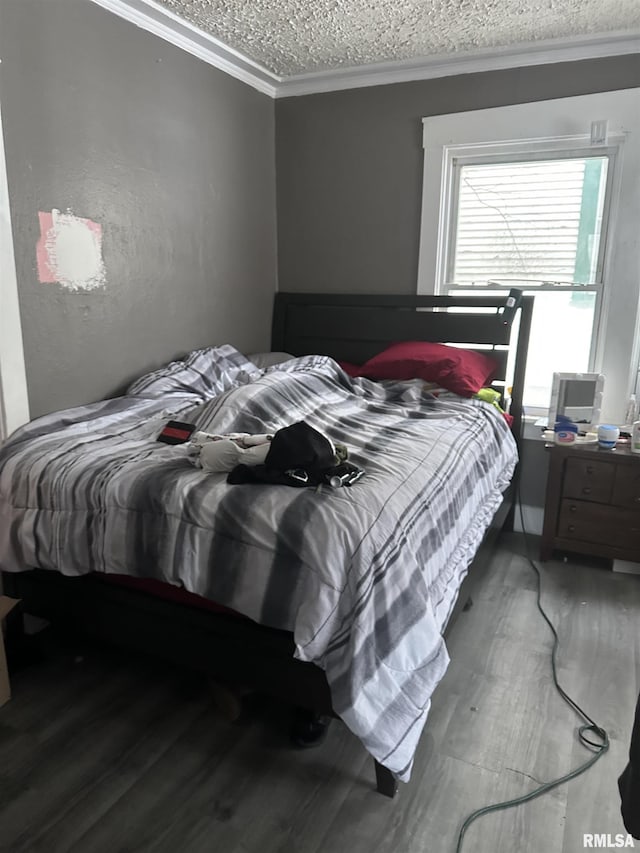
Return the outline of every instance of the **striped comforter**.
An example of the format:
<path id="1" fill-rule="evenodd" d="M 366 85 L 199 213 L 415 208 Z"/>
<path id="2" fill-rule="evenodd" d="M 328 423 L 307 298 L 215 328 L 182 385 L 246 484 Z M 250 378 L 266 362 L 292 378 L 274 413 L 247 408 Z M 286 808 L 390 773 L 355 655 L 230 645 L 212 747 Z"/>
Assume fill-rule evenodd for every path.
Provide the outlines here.
<path id="1" fill-rule="evenodd" d="M 435 399 L 419 382 L 379 383 L 350 378 L 329 357 L 299 357 L 262 373 L 229 346 L 199 351 L 133 384 L 125 396 L 43 417 L 17 431 L 0 451 L 0 570 L 13 571 L 34 566 L 74 575 L 93 571 L 153 577 L 217 601 L 261 623 L 294 632 L 297 657 L 325 668 L 336 711 L 376 759 L 406 781 L 410 774 L 414 752 L 429 709 L 430 697 L 449 663 L 442 633 L 466 570 L 513 474 L 516 446 L 500 413 L 485 403 L 451 396 Z M 265 433 L 302 419 L 350 449 L 350 459 L 367 471 L 353 487 L 296 489 L 273 485 L 227 485 L 224 475 L 205 473 L 193 466 L 186 445 L 168 446 L 154 440 L 169 417 L 191 421 L 205 431 Z"/>

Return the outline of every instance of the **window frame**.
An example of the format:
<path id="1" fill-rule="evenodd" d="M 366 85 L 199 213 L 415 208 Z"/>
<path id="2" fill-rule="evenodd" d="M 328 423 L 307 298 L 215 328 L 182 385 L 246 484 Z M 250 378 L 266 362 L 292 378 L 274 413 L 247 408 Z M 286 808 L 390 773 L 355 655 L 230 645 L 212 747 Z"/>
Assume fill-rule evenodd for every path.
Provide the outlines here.
<path id="1" fill-rule="evenodd" d="M 451 162 L 453 157 L 478 156 L 528 160 L 538 154 L 547 160 L 578 151 L 594 155 L 615 155 L 610 164 L 607 221 L 602 230 L 602 286 L 594 326 L 590 369 L 607 375 L 602 418 L 621 423 L 628 395 L 635 387 L 640 346 L 639 323 L 640 295 L 638 285 L 640 242 L 637 224 L 640 219 L 640 204 L 638 198 L 640 166 L 640 89 L 633 89 L 429 117 L 423 119 L 424 170 L 417 293 L 443 293 L 451 234 L 440 223 L 451 221 Z M 606 144 L 591 145 L 590 122 L 607 117 L 608 131 Z M 528 292 L 541 292 L 543 286 L 522 287 Z M 586 289 L 584 284 L 570 290 Z M 486 292 L 484 287 L 476 286 L 479 292 Z M 616 287 L 606 285 L 615 281 Z"/>

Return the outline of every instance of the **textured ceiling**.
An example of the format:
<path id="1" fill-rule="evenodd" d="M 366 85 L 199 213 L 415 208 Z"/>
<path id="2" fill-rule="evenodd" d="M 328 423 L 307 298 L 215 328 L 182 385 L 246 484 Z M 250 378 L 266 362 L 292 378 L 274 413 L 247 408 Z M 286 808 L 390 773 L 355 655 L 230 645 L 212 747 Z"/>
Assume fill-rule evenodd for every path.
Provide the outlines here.
<path id="1" fill-rule="evenodd" d="M 381 62 L 468 53 L 481 48 L 494 48 L 528 44 L 548 39 L 636 30 L 640 25 L 640 0 L 157 0 L 161 5 L 278 75 L 285 77 L 312 71 L 333 70 Z"/>

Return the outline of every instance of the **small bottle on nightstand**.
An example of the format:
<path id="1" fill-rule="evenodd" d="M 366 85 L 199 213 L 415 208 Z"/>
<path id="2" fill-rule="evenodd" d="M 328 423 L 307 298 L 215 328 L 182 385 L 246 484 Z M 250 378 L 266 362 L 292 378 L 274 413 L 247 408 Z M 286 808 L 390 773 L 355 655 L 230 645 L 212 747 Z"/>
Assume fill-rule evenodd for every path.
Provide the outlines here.
<path id="1" fill-rule="evenodd" d="M 631 441 L 630 446 L 631 452 L 635 453 L 640 454 L 640 420 L 633 422 L 631 437 Z"/>
<path id="2" fill-rule="evenodd" d="M 559 414 L 554 425 L 554 442 L 557 444 L 570 444 L 575 442 L 577 438 L 578 426 L 567 417 Z"/>
<path id="3" fill-rule="evenodd" d="M 631 394 L 628 401 L 627 408 L 625 416 L 625 424 L 630 425 L 634 424 L 638 417 L 638 406 L 637 399 L 635 394 Z"/>

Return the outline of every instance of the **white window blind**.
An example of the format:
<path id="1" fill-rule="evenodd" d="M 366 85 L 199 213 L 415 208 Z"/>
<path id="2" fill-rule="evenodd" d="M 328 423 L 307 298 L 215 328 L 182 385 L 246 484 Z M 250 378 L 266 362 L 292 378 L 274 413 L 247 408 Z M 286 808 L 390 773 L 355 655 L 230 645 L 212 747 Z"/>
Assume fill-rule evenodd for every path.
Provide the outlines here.
<path id="1" fill-rule="evenodd" d="M 451 283 L 465 287 L 495 281 L 551 282 L 592 284 L 599 280 L 600 238 L 603 214 L 608 161 L 606 157 L 582 158 L 509 163 L 477 164 L 457 166 L 457 192 L 453 212 L 454 249 L 449 260 L 447 277 Z"/>

